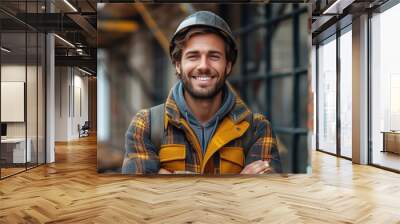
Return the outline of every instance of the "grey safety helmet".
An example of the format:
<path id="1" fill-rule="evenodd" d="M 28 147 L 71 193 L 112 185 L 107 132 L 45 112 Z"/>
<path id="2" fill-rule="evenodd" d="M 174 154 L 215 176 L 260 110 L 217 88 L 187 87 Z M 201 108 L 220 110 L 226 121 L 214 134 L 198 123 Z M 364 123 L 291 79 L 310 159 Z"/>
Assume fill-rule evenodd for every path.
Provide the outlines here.
<path id="1" fill-rule="evenodd" d="M 233 50 L 234 54 L 232 58 L 232 66 L 235 62 L 237 57 L 237 46 L 232 32 L 228 24 L 220 17 L 214 13 L 209 11 L 199 11 L 192 14 L 184 19 L 179 25 L 172 38 L 170 42 L 170 56 L 172 60 L 173 58 L 172 54 L 175 47 L 174 40 L 180 33 L 185 32 L 191 27 L 200 26 L 205 26 L 213 28 L 221 32 L 223 36 L 227 37 L 229 44 Z"/>

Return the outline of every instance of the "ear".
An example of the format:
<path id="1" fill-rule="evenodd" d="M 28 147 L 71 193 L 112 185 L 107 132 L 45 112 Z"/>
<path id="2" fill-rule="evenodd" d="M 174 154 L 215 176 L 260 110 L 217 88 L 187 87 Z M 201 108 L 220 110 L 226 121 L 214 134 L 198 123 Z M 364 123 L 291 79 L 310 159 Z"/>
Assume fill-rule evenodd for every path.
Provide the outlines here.
<path id="1" fill-rule="evenodd" d="M 179 78 L 181 74 L 180 73 L 181 69 L 181 65 L 180 62 L 176 62 L 175 64 L 176 74 L 180 74 L 178 76 Z"/>
<path id="2" fill-rule="evenodd" d="M 226 74 L 229 74 L 226 76 L 229 76 L 232 69 L 232 62 L 228 62 L 226 68 Z"/>

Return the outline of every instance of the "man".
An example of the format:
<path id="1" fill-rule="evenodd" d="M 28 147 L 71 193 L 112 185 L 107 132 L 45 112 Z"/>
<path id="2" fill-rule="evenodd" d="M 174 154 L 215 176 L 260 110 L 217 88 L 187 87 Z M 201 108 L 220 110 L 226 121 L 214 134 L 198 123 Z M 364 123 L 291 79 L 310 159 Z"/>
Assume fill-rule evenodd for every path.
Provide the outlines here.
<path id="1" fill-rule="evenodd" d="M 237 54 L 236 44 L 232 33 L 227 23 L 223 19 L 211 12 L 205 11 L 200 11 L 191 15 L 182 21 L 171 40 L 170 49 L 170 55 L 179 80 L 172 89 L 163 107 L 163 112 L 158 115 L 150 110 L 142 110 L 138 112 L 132 121 L 126 135 L 126 151 L 122 169 L 122 173 L 137 174 L 146 174 L 157 173 L 161 174 L 184 173 L 209 174 L 260 174 L 274 172 L 281 172 L 281 165 L 276 140 L 273 134 L 270 124 L 263 115 L 253 114 L 235 92 L 226 80 L 229 75 L 236 60 Z M 155 142 L 152 125 L 162 125 L 162 135 L 160 146 Z M 153 122 L 156 117 L 164 117 L 157 122 Z"/>

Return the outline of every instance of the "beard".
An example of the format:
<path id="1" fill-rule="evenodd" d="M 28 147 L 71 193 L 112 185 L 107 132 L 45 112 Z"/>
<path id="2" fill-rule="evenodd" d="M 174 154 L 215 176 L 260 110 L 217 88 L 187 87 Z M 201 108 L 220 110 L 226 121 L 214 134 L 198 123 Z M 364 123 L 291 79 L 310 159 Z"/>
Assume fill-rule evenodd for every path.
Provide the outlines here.
<path id="1" fill-rule="evenodd" d="M 206 73 L 201 73 L 193 74 L 194 72 L 192 73 L 184 74 L 182 69 L 181 67 L 179 76 L 178 77 L 182 80 L 184 91 L 187 91 L 188 94 L 195 99 L 202 99 L 200 100 L 212 99 L 218 95 L 222 90 L 225 83 L 226 77 L 227 79 L 226 69 L 225 67 L 224 74 L 225 75 L 219 76 L 216 71 L 210 71 Z M 214 77 L 221 77 L 214 85 L 210 87 L 205 89 L 197 90 L 193 85 L 192 78 L 190 78 L 194 75 L 200 76 L 202 75 Z"/>

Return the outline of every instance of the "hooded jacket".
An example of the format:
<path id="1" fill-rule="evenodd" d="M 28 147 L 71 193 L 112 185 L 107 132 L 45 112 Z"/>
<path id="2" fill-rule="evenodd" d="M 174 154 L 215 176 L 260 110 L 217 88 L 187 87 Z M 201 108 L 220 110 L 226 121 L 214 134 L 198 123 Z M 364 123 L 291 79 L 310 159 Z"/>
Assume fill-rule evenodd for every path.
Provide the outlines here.
<path id="1" fill-rule="evenodd" d="M 203 125 L 198 121 L 188 107 L 185 100 L 183 90 L 183 85 L 182 81 L 178 81 L 172 89 L 172 94 L 173 99 L 176 103 L 180 112 L 195 133 L 198 139 L 202 149 L 203 154 L 205 153 L 207 146 L 219 123 L 226 114 L 231 110 L 234 105 L 234 95 L 225 84 L 223 87 L 223 97 L 222 104 L 218 111 L 214 114 L 212 118 Z"/>
<path id="2" fill-rule="evenodd" d="M 174 88 L 171 91 L 165 103 L 164 126 L 164 135 L 159 150 L 154 146 L 150 139 L 150 116 L 149 109 L 142 110 L 137 113 L 130 124 L 126 133 L 125 156 L 122 167 L 122 173 L 131 174 L 145 174 L 158 173 L 159 169 L 163 168 L 173 172 L 191 172 L 201 174 L 238 174 L 247 165 L 258 160 L 265 160 L 269 162 L 274 171 L 279 173 L 282 169 L 276 140 L 268 120 L 261 114 L 253 114 L 235 92 L 227 81 L 225 86 L 233 95 L 234 101 L 233 105 L 230 109 L 224 116 L 220 118 L 204 150 L 197 135 L 179 108 L 173 94 Z M 250 143 L 246 148 L 244 145 L 244 137 L 250 134 L 252 137 Z"/>

